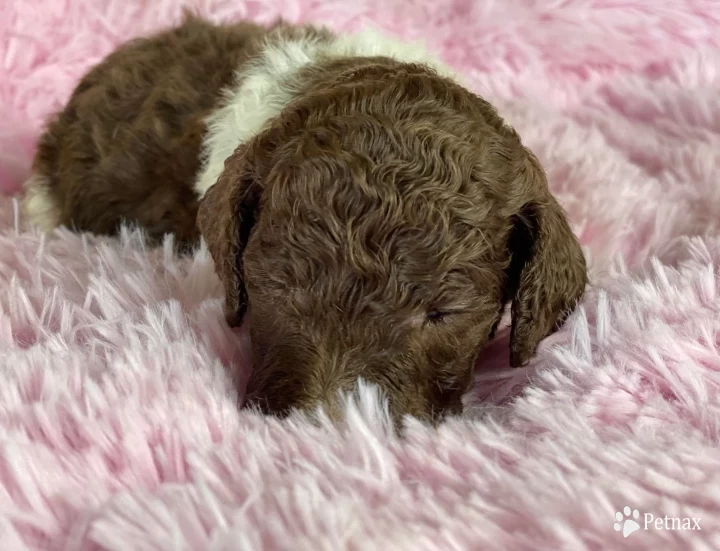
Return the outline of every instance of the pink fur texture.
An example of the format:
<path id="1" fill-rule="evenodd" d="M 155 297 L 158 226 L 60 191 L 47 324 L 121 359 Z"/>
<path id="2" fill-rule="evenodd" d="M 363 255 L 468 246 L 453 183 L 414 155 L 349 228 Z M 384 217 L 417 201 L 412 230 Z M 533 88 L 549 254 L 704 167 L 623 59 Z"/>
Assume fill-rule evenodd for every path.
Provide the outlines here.
<path id="1" fill-rule="evenodd" d="M 266 23 L 280 15 L 292 21 L 313 20 L 344 30 L 372 22 L 405 37 L 423 37 L 502 111 L 546 164 L 552 188 L 566 208 L 590 258 L 593 286 L 563 330 L 545 342 L 531 367 L 509 371 L 505 332 L 482 357 L 467 414 L 434 430 L 409 420 L 405 439 L 391 433 L 381 403 L 369 387 L 348 399 L 347 422 L 337 429 L 299 417 L 281 422 L 238 409 L 250 364 L 246 334 L 233 335 L 222 320 L 220 287 L 206 249 L 187 259 L 174 255 L 172 245 L 149 251 L 130 229 L 120 240 L 58 232 L 46 238 L 25 228 L 10 197 L 0 202 L 0 549 L 131 550 L 451 550 L 720 549 L 720 46 L 720 1 L 707 0 L 199 0 L 191 6 L 217 20 L 247 17 Z M 81 74 L 124 39 L 179 21 L 183 5 L 173 0 L 4 0 L 0 6 L 0 187 L 12 193 L 28 173 L 33 144 L 44 119 L 62 104 Z M 615 513 L 638 509 L 640 529 L 625 539 Z M 700 530 L 678 530 L 666 517 L 699 519 Z"/>

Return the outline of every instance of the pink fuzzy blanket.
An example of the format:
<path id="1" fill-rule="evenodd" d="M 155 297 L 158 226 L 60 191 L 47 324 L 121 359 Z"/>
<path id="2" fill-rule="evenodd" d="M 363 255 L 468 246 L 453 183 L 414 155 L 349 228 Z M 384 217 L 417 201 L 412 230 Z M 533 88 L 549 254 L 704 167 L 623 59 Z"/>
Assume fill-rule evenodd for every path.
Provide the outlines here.
<path id="1" fill-rule="evenodd" d="M 173 255 L 172 245 L 149 251 L 130 230 L 119 240 L 60 232 L 46 238 L 25 229 L 12 198 L 0 200 L 0 549 L 164 550 L 355 549 L 449 550 L 720 549 L 720 108 L 720 1 L 704 0 L 197 0 L 192 6 L 216 20 L 247 17 L 266 23 L 277 17 L 324 22 L 337 29 L 356 28 L 370 21 L 400 35 L 425 38 L 513 123 L 547 167 L 552 188 L 567 209 L 590 259 L 593 286 L 562 332 L 547 340 L 531 367 L 509 371 L 506 336 L 501 335 L 481 360 L 467 414 L 435 430 L 410 421 L 405 439 L 392 434 L 372 392 L 349 404 L 344 427 L 314 426 L 299 417 L 283 423 L 238 410 L 249 366 L 247 337 L 229 332 L 222 319 L 220 287 L 205 249 L 188 259 Z M 0 5 L 0 189 L 13 193 L 28 173 L 33 145 L 44 118 L 63 103 L 81 74 L 121 41 L 178 21 L 184 3 L 172 0 L 4 0 Z"/>

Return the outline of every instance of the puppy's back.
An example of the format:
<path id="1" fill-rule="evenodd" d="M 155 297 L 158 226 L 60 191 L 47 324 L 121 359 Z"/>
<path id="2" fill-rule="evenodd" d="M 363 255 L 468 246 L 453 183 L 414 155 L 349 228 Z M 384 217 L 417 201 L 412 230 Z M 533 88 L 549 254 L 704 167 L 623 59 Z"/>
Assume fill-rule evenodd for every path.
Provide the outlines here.
<path id="1" fill-rule="evenodd" d="M 31 223 L 47 231 L 61 224 L 96 233 L 113 234 L 125 220 L 142 226 L 152 238 L 160 238 L 166 233 L 175 233 L 180 241 L 193 242 L 198 236 L 195 224 L 197 205 L 193 184 L 200 166 L 200 150 L 205 127 L 204 120 L 221 99 L 221 90 L 232 82 L 236 70 L 260 48 L 265 29 L 249 23 L 226 26 L 215 26 L 196 18 L 188 18 L 181 26 L 154 36 L 129 42 L 108 56 L 81 80 L 64 109 L 51 121 L 39 142 L 32 176 L 26 184 L 25 210 Z"/>

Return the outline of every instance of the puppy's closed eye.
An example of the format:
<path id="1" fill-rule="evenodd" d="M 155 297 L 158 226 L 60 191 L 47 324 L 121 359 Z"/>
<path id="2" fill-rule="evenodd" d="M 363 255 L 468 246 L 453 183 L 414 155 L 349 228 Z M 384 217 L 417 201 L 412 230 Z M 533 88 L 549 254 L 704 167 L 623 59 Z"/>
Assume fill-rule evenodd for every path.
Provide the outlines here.
<path id="1" fill-rule="evenodd" d="M 447 322 L 451 317 L 462 313 L 462 310 L 452 309 L 432 309 L 426 313 L 424 322 L 424 326 L 433 325 L 439 325 Z"/>

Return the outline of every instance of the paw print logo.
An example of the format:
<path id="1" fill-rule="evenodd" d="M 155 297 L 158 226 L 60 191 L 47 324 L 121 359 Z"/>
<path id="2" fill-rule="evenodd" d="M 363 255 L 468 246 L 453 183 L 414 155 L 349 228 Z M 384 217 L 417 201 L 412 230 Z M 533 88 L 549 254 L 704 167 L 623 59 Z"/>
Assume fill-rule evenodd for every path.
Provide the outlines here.
<path id="1" fill-rule="evenodd" d="M 625 506 L 622 512 L 616 512 L 615 517 L 616 521 L 613 526 L 615 531 L 619 532 L 622 531 L 623 537 L 626 538 L 641 528 L 637 521 L 639 518 L 639 511 L 636 509 L 631 511 L 631 507 Z"/>

